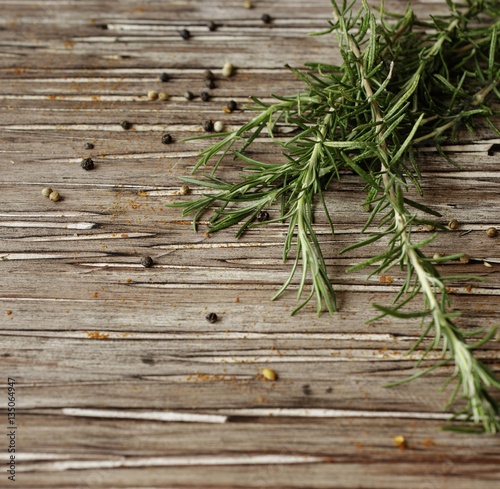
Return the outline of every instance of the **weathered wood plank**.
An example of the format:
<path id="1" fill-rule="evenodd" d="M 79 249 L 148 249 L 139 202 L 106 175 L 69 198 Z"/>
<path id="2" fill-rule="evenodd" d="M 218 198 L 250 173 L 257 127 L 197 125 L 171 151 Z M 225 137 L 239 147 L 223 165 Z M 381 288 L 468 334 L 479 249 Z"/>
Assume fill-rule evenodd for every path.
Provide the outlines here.
<path id="1" fill-rule="evenodd" d="M 439 390 L 454 368 L 444 368 L 390 391 L 382 386 L 413 373 L 416 360 L 428 344 L 424 342 L 410 358 L 405 354 L 421 333 L 418 322 L 384 319 L 368 324 L 375 312 L 370 303 L 390 304 L 402 275 L 391 271 L 392 283 L 380 283 L 380 277 L 366 278 L 368 271 L 345 274 L 346 268 L 384 249 L 383 242 L 339 256 L 337 251 L 357 240 L 367 214 L 360 210 L 364 191 L 350 174 L 327 192 L 327 205 L 334 218 L 337 233 L 331 237 L 323 210 L 316 210 L 315 225 L 338 297 L 339 314 L 317 317 L 312 304 L 294 318 L 288 315 L 296 304 L 296 286 L 273 304 L 270 299 L 288 275 L 290 265 L 281 263 L 285 225 L 277 224 L 252 229 L 238 241 L 229 230 L 206 237 L 206 222 L 194 233 L 188 218 L 164 204 L 194 197 L 180 194 L 181 176 L 189 174 L 207 140 L 181 142 L 186 137 L 202 134 L 204 120 L 222 120 L 230 129 L 249 119 L 248 96 L 293 93 L 302 85 L 283 65 L 299 66 L 311 59 L 338 61 L 340 55 L 329 37 L 307 37 L 306 33 L 323 29 L 331 10 L 327 1 L 254 2 L 255 9 L 245 9 L 242 1 L 191 1 L 3 0 L 0 22 L 0 194 L 0 370 L 18 382 L 19 486 L 29 488 L 103 487 L 108 488 L 158 487 L 383 488 L 493 488 L 500 482 L 498 437 L 479 437 L 440 431 L 448 415 L 443 409 L 448 393 Z M 444 149 L 461 167 L 457 170 L 429 148 L 420 148 L 425 200 L 442 213 L 441 224 L 457 218 L 460 229 L 439 234 L 428 253 L 466 252 L 474 259 L 467 266 L 454 261 L 439 268 L 445 274 L 471 273 L 487 280 L 452 283 L 451 296 L 464 315 L 457 320 L 463 327 L 492 327 L 500 323 L 500 261 L 498 239 L 485 236 L 488 226 L 500 227 L 499 200 L 500 140 L 483 125 L 476 134 L 465 134 Z M 417 12 L 424 15 L 446 12 L 444 0 L 412 1 Z M 498 340 L 477 352 L 490 367 L 498 371 Z M 200 102 L 207 67 L 218 75 L 210 102 Z M 264 137 L 254 150 L 272 162 L 281 157 Z M 226 80 L 217 74 L 227 58 L 238 68 L 235 76 Z M 57 189 L 64 199 L 54 204 L 40 194 L 44 185 Z M 167 102 L 147 101 L 147 90 L 167 91 L 171 98 Z M 267 365 L 280 375 L 277 382 L 264 382 L 260 370 Z M 235 180 L 242 164 L 228 161 L 223 174 Z M 78 163 L 91 155 L 97 168 L 85 173 Z M 392 438 L 404 434 L 409 447 L 399 451 Z M 139 263 L 143 254 L 154 257 L 154 266 L 148 270 Z M 238 101 L 238 110 L 228 115 L 222 111 L 229 100 Z M 386 0 L 387 9 L 405 10 L 401 1 Z M 189 28 L 193 37 L 185 42 L 178 34 L 180 29 Z M 163 132 L 172 133 L 174 144 L 160 143 Z M 220 320 L 212 325 L 204 317 L 215 311 Z M 264 12 L 274 19 L 268 26 L 259 19 Z M 190 89 L 198 96 L 189 102 L 182 95 Z M 126 119 L 134 125 L 128 132 L 119 125 Z M 170 73 L 170 82 L 159 82 L 161 72 Z M 216 32 L 207 30 L 211 19 L 219 24 Z M 426 239 L 430 232 L 421 228 L 415 234 Z M 95 149 L 84 150 L 85 142 L 93 142 Z"/>

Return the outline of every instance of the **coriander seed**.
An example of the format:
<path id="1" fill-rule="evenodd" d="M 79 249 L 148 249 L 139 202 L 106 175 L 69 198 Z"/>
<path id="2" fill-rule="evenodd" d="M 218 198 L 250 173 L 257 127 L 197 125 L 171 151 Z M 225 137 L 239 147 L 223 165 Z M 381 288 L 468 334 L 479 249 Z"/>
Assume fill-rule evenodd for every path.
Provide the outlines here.
<path id="1" fill-rule="evenodd" d="M 173 142 L 173 138 L 169 133 L 165 133 L 164 135 L 163 133 L 161 140 L 162 144 L 170 144 Z"/>
<path id="2" fill-rule="evenodd" d="M 160 81 L 163 82 L 168 82 L 170 80 L 170 76 L 166 73 L 165 72 L 160 75 Z"/>
<path id="3" fill-rule="evenodd" d="M 218 317 L 216 313 L 212 312 L 206 316 L 206 320 L 211 323 L 214 323 L 218 321 Z"/>
<path id="4" fill-rule="evenodd" d="M 49 199 L 54 202 L 56 202 L 60 200 L 60 194 L 56 191 L 52 191 L 49 195 Z"/>
<path id="5" fill-rule="evenodd" d="M 497 228 L 493 227 L 489 227 L 485 232 L 487 236 L 492 238 L 497 236 L 498 234 L 498 232 Z"/>
<path id="6" fill-rule="evenodd" d="M 263 368 L 262 371 L 262 376 L 263 376 L 265 380 L 271 381 L 275 381 L 277 378 L 277 374 L 274 370 L 267 368 Z"/>
<path id="7" fill-rule="evenodd" d="M 167 101 L 169 99 L 169 95 L 165 92 L 159 92 L 158 95 L 158 99 L 161 101 Z"/>
<path id="8" fill-rule="evenodd" d="M 441 259 L 443 256 L 444 255 L 438 252 L 436 252 L 435 254 L 434 252 L 433 259 L 436 260 Z"/>
<path id="9" fill-rule="evenodd" d="M 146 255 L 141 258 L 141 265 L 146 268 L 151 268 L 153 265 L 153 259 L 149 256 Z"/>
<path id="10" fill-rule="evenodd" d="M 264 14 L 266 13 L 262 14 L 261 19 L 264 24 L 270 24 L 272 20 L 271 16 L 268 14 Z"/>
<path id="11" fill-rule="evenodd" d="M 452 219 L 448 224 L 448 227 L 452 230 L 453 230 L 457 229 L 459 225 L 457 220 L 456 219 Z"/>
<path id="12" fill-rule="evenodd" d="M 214 131 L 219 133 L 220 131 L 221 133 L 224 129 L 224 123 L 221 121 L 216 121 L 213 126 Z"/>
<path id="13" fill-rule="evenodd" d="M 244 4 L 244 8 L 248 9 L 252 9 L 253 8 L 253 4 L 252 1 L 248 0 L 245 0 L 243 6 Z"/>
<path id="14" fill-rule="evenodd" d="M 227 77 L 231 77 L 234 71 L 234 67 L 232 63 L 228 62 L 226 62 L 223 67 L 222 70 L 222 76 Z"/>
<path id="15" fill-rule="evenodd" d="M 466 254 L 464 254 L 459 258 L 460 263 L 466 264 L 470 262 L 471 258 L 470 255 Z"/>
<path id="16" fill-rule="evenodd" d="M 149 100 L 153 101 L 158 99 L 158 93 L 156 91 L 152 90 L 151 90 L 147 92 L 147 96 L 148 100 Z"/>
<path id="17" fill-rule="evenodd" d="M 188 40 L 191 36 L 191 34 L 189 30 L 187 29 L 182 29 L 179 33 L 179 34 L 184 40 Z"/>
<path id="18" fill-rule="evenodd" d="M 208 102 L 210 99 L 210 94 L 208 92 L 204 91 L 205 92 L 201 92 L 200 97 L 203 102 Z"/>
<path id="19" fill-rule="evenodd" d="M 52 189 L 50 187 L 46 187 L 42 189 L 42 194 L 43 196 L 48 198 L 51 193 L 52 193 Z"/>
<path id="20" fill-rule="evenodd" d="M 182 185 L 178 193 L 180 194 L 178 195 L 188 195 L 190 193 L 190 189 L 189 186 L 185 185 Z"/>
<path id="21" fill-rule="evenodd" d="M 94 149 L 94 145 L 95 144 L 88 142 L 84 144 L 84 149 L 86 150 L 90 150 Z"/>
<path id="22" fill-rule="evenodd" d="M 86 158 L 82 160 L 80 165 L 84 170 L 88 171 L 94 169 L 94 161 L 91 159 L 93 158 Z"/>
<path id="23" fill-rule="evenodd" d="M 203 125 L 203 128 L 205 132 L 212 132 L 214 129 L 214 125 L 213 121 L 209 120 L 207 121 L 205 121 Z"/>
<path id="24" fill-rule="evenodd" d="M 126 120 L 125 120 L 121 123 L 121 127 L 125 130 L 128 130 L 132 128 L 132 123 Z"/>

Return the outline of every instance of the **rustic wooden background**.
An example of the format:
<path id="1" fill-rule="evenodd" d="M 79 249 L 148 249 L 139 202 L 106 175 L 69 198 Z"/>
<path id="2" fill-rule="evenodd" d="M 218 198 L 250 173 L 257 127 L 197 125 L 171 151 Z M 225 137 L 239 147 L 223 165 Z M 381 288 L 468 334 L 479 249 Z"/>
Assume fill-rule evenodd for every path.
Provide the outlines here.
<path id="1" fill-rule="evenodd" d="M 192 197 L 179 195 L 180 176 L 189 174 L 205 141 L 180 142 L 183 137 L 201 134 L 204 120 L 221 120 L 231 128 L 249 119 L 249 112 L 243 109 L 249 95 L 266 98 L 271 93 L 291 93 L 301 85 L 282 65 L 300 66 L 308 60 L 338 60 L 334 37 L 306 37 L 308 32 L 322 29 L 331 11 L 327 0 L 253 1 L 254 9 L 245 9 L 243 0 L 78 0 L 0 0 L 0 170 L 0 313 L 2 384 L 10 377 L 17 379 L 18 462 L 17 487 L 30 488 L 354 488 L 477 489 L 499 487 L 500 437 L 461 435 L 440 430 L 449 415 L 442 411 L 447 397 L 438 390 L 451 370 L 443 370 L 397 389 L 384 389 L 384 383 L 407 376 L 415 362 L 404 354 L 420 332 L 416 323 L 386 320 L 365 324 L 374 314 L 370 302 L 389 303 L 399 283 L 385 284 L 363 273 L 345 274 L 344 269 L 376 250 L 366 249 L 338 258 L 337 251 L 354 240 L 365 217 L 360 207 L 362 191 L 353 176 L 327 194 L 337 225 L 336 237 L 330 236 L 319 212 L 317 226 L 339 298 L 339 314 L 316 316 L 312 305 L 293 318 L 288 315 L 296 303 L 293 289 L 276 302 L 269 301 L 290 270 L 280 259 L 285 226 L 275 225 L 252 231 L 237 241 L 229 231 L 206 237 L 204 225 L 196 234 L 178 211 L 163 204 Z M 440 236 L 429 252 L 467 252 L 473 259 L 469 265 L 446 264 L 445 273 L 467 272 L 485 277 L 488 281 L 454 288 L 455 303 L 463 312 L 461 324 L 489 327 L 500 324 L 500 241 L 486 237 L 485 228 L 499 225 L 500 140 L 484 130 L 446 149 L 463 167 L 459 172 L 430 151 L 422 157 L 426 197 L 443 215 L 443 223 L 456 217 L 460 229 Z M 445 0 L 412 1 L 419 14 L 445 12 Z M 199 100 L 207 67 L 218 75 L 209 103 Z M 497 371 L 499 345 L 497 339 L 479 354 Z M 219 71 L 227 59 L 238 68 L 234 78 L 222 79 Z M 59 191 L 63 199 L 55 204 L 40 194 L 47 185 Z M 148 90 L 167 91 L 171 98 L 167 102 L 146 100 Z M 280 375 L 276 382 L 264 381 L 259 372 L 269 366 Z M 80 167 L 81 158 L 92 156 L 96 169 L 86 172 Z M 228 115 L 222 108 L 233 98 L 242 109 Z M 408 440 L 408 448 L 399 450 L 392 439 L 401 434 Z M 156 264 L 147 270 L 139 263 L 143 255 L 150 255 Z M 160 142 L 163 133 L 170 132 L 175 142 L 167 146 Z M 391 0 L 386 7 L 402 11 L 405 2 Z M 193 37 L 185 42 L 178 33 L 189 28 Z M 220 317 L 213 325 L 204 318 L 212 311 Z M 187 89 L 198 95 L 192 102 L 182 97 Z M 265 12 L 274 19 L 268 26 L 260 20 Z M 168 83 L 158 81 L 162 71 L 172 76 Z M 124 119 L 134 124 L 130 131 L 120 127 Z M 207 22 L 216 21 L 218 30 L 208 31 Z M 1 486 L 11 483 L 2 469 Z M 1 424 L 7 424 L 4 398 Z M 229 179 L 238 168 L 228 166 Z M 96 148 L 84 150 L 88 141 Z"/>

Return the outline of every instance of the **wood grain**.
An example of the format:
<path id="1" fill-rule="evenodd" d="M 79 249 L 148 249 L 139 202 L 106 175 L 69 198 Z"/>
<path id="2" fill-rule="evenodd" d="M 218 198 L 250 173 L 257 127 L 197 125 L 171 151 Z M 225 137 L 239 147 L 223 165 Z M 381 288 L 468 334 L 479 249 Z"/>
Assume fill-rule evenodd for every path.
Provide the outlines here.
<path id="1" fill-rule="evenodd" d="M 5 383 L 9 376 L 17 381 L 18 461 L 17 485 L 24 488 L 270 488 L 491 489 L 500 483 L 499 438 L 458 434 L 440 430 L 449 416 L 443 409 L 448 395 L 439 390 L 453 368 L 444 368 L 412 383 L 388 390 L 383 385 L 411 374 L 421 349 L 408 357 L 407 351 L 421 332 L 416 322 L 385 319 L 367 324 L 374 314 L 371 303 L 389 304 L 403 276 L 395 270 L 390 285 L 362 272 L 344 273 L 349 266 L 385 248 L 383 242 L 339 256 L 337 251 L 361 238 L 363 190 L 352 174 L 327 192 L 328 207 L 334 217 L 336 234 L 330 235 L 323 210 L 317 209 L 315 223 L 341 309 L 334 317 L 316 316 L 313 305 L 291 318 L 297 288 L 292 287 L 279 301 L 269 302 L 290 270 L 281 258 L 286 225 L 275 224 L 251 230 L 238 241 L 230 230 L 207 236 L 204 223 L 196 234 L 187 218 L 164 204 L 193 197 L 179 195 L 180 177 L 189 173 L 206 141 L 181 142 L 186 137 L 201 134 L 204 120 L 221 120 L 231 129 L 249 119 L 248 96 L 291 93 L 302 85 L 283 65 L 299 66 L 310 60 L 338 61 L 339 54 L 330 37 L 307 37 L 307 33 L 324 29 L 331 8 L 325 0 L 270 2 L 255 1 L 253 9 L 245 9 L 242 1 L 8 0 L 0 1 L 0 169 L 0 365 Z M 438 235 L 428 252 L 467 252 L 473 259 L 467 266 L 454 261 L 440 267 L 445 274 L 469 273 L 486 279 L 471 284 L 452 283 L 453 304 L 463 312 L 459 324 L 469 328 L 500 325 L 500 257 L 497 238 L 487 238 L 485 229 L 499 225 L 500 139 L 480 125 L 476 134 L 463 134 L 458 143 L 444 147 L 461 169 L 449 165 L 427 147 L 420 152 L 426 201 L 443 214 L 443 224 L 457 218 L 459 229 Z M 445 0 L 411 2 L 421 16 L 446 12 Z M 205 68 L 217 74 L 209 103 L 199 99 Z M 479 351 L 478 356 L 498 371 L 498 340 Z M 272 161 L 281 157 L 264 138 L 253 151 Z M 58 190 L 63 199 L 55 204 L 40 194 L 46 185 Z M 224 79 L 218 74 L 227 59 L 238 68 L 234 77 Z M 148 90 L 167 91 L 171 98 L 165 102 L 146 100 Z M 278 382 L 265 382 L 260 370 L 267 366 L 278 372 Z M 80 166 L 81 158 L 92 156 L 96 169 L 85 173 Z M 235 163 L 224 168 L 226 178 L 235 178 L 241 166 Z M 395 436 L 404 435 L 409 445 L 401 451 L 393 442 Z M 144 254 L 154 258 L 154 266 L 146 270 L 139 261 Z M 230 99 L 240 108 L 229 115 L 222 110 Z M 387 9 L 404 10 L 402 2 L 386 0 Z M 173 135 L 173 145 L 161 144 L 164 131 Z M 204 316 L 215 311 L 220 320 L 212 325 Z M 186 42 L 178 34 L 185 27 L 193 36 Z M 264 12 L 273 17 L 270 26 L 259 20 Z M 172 76 L 168 83 L 158 81 L 162 71 Z M 193 101 L 184 99 L 186 89 L 197 95 Z M 206 26 L 211 20 L 219 25 L 212 33 Z M 123 120 L 132 122 L 132 130 L 121 128 Z M 2 400 L 2 421 L 8 417 Z"/>

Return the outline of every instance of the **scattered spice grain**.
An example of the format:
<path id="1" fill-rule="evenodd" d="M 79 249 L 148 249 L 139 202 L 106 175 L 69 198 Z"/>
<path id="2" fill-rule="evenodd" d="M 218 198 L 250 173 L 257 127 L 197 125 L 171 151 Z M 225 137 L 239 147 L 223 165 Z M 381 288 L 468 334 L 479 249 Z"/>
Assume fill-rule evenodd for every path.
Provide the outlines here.
<path id="1" fill-rule="evenodd" d="M 272 21 L 271 15 L 263 13 L 265 14 L 262 14 L 261 19 L 264 24 L 270 24 Z"/>
<path id="2" fill-rule="evenodd" d="M 226 77 L 230 77 L 232 76 L 234 71 L 234 67 L 232 63 L 228 62 L 226 62 L 223 67 L 222 70 L 222 76 Z"/>
<path id="3" fill-rule="evenodd" d="M 224 123 L 221 121 L 216 121 L 213 126 L 214 131 L 218 133 L 223 131 L 224 129 Z"/>
<path id="4" fill-rule="evenodd" d="M 173 138 L 169 133 L 165 133 L 164 135 L 163 133 L 161 140 L 162 144 L 170 144 L 173 142 Z"/>
<path id="5" fill-rule="evenodd" d="M 202 93 L 201 91 L 200 97 L 203 102 L 208 102 L 210 99 L 210 94 L 208 92 L 204 91 Z"/>
<path id="6" fill-rule="evenodd" d="M 398 435 L 393 438 L 393 443 L 401 450 L 403 450 L 408 447 L 408 445 L 407 441 L 403 435 Z"/>
<path id="7" fill-rule="evenodd" d="M 213 32 L 213 31 L 217 30 L 218 25 L 213 21 L 210 21 L 207 25 L 209 31 Z"/>
<path id="8" fill-rule="evenodd" d="M 158 99 L 158 92 L 154 91 L 155 90 L 151 90 L 147 92 L 147 96 L 148 100 L 149 100 L 153 101 Z"/>
<path id="9" fill-rule="evenodd" d="M 207 121 L 205 121 L 203 125 L 203 128 L 205 132 L 212 132 L 214 129 L 214 125 L 213 121 L 209 120 Z"/>
<path id="10" fill-rule="evenodd" d="M 189 30 L 187 29 L 182 29 L 179 33 L 179 34 L 184 40 L 188 40 L 191 36 L 191 34 Z"/>
<path id="11" fill-rule="evenodd" d="M 229 112 L 232 112 L 236 110 L 237 108 L 237 104 L 234 100 L 230 100 L 226 106 Z"/>
<path id="12" fill-rule="evenodd" d="M 454 230 L 458 228 L 459 226 L 457 219 L 453 219 L 448 223 L 448 227 L 452 230 Z"/>
<path id="13" fill-rule="evenodd" d="M 54 202 L 56 202 L 60 200 L 60 194 L 56 191 L 52 191 L 49 195 L 49 199 Z"/>
<path id="14" fill-rule="evenodd" d="M 262 371 L 262 376 L 263 376 L 265 380 L 271 381 L 275 381 L 277 378 L 277 374 L 274 370 L 267 368 L 263 368 Z"/>
<path id="15" fill-rule="evenodd" d="M 215 81 L 212 79 L 206 79 L 205 82 L 205 86 L 210 89 L 212 89 L 216 88 Z"/>
<path id="16" fill-rule="evenodd" d="M 466 264 L 470 262 L 471 258 L 470 255 L 466 254 L 464 254 L 459 258 L 460 263 Z"/>
<path id="17" fill-rule="evenodd" d="M 260 211 L 257 215 L 256 219 L 257 219 L 258 222 L 262 222 L 267 221 L 270 219 L 270 215 L 269 212 L 265 211 Z"/>
<path id="18" fill-rule="evenodd" d="M 84 149 L 87 150 L 91 150 L 95 148 L 93 147 L 95 147 L 93 143 L 87 142 L 84 145 Z"/>
<path id="19" fill-rule="evenodd" d="M 94 161 L 90 157 L 82 160 L 80 165 L 84 170 L 88 171 L 94 169 Z"/>
<path id="20" fill-rule="evenodd" d="M 121 126 L 124 130 L 128 130 L 132 128 L 132 123 L 126 120 L 125 120 L 121 122 Z"/>
<path id="21" fill-rule="evenodd" d="M 185 185 L 182 185 L 178 193 L 180 194 L 178 195 L 188 195 L 190 193 L 190 189 L 189 186 Z"/>
<path id="22" fill-rule="evenodd" d="M 151 268 L 153 265 L 153 259 L 149 256 L 146 255 L 141 258 L 141 265 L 146 268 Z"/>
<path id="23" fill-rule="evenodd" d="M 206 69 L 203 74 L 205 80 L 213 80 L 215 79 L 215 75 L 214 74 L 210 69 Z"/>
<path id="24" fill-rule="evenodd" d="M 42 189 L 42 195 L 48 198 L 52 192 L 52 189 L 50 187 L 46 187 Z"/>
<path id="25" fill-rule="evenodd" d="M 160 81 L 163 82 L 168 82 L 170 80 L 170 76 L 165 72 L 160 75 Z"/>
<path id="26" fill-rule="evenodd" d="M 487 236 L 493 238 L 497 236 L 498 235 L 498 231 L 497 228 L 493 227 L 489 227 L 485 232 Z"/>
<path id="27" fill-rule="evenodd" d="M 212 312 L 206 316 L 206 320 L 211 323 L 214 323 L 218 321 L 218 317 L 216 313 Z"/>
<path id="28" fill-rule="evenodd" d="M 167 101 L 169 99 L 169 95 L 165 92 L 159 92 L 158 95 L 158 99 L 161 101 Z"/>
<path id="29" fill-rule="evenodd" d="M 190 91 L 186 91 L 184 94 L 184 97 L 188 100 L 192 100 L 194 98 L 194 94 Z"/>
<path id="30" fill-rule="evenodd" d="M 438 252 L 437 252 L 433 255 L 433 259 L 435 260 L 439 259 L 443 257 L 443 254 Z"/>

